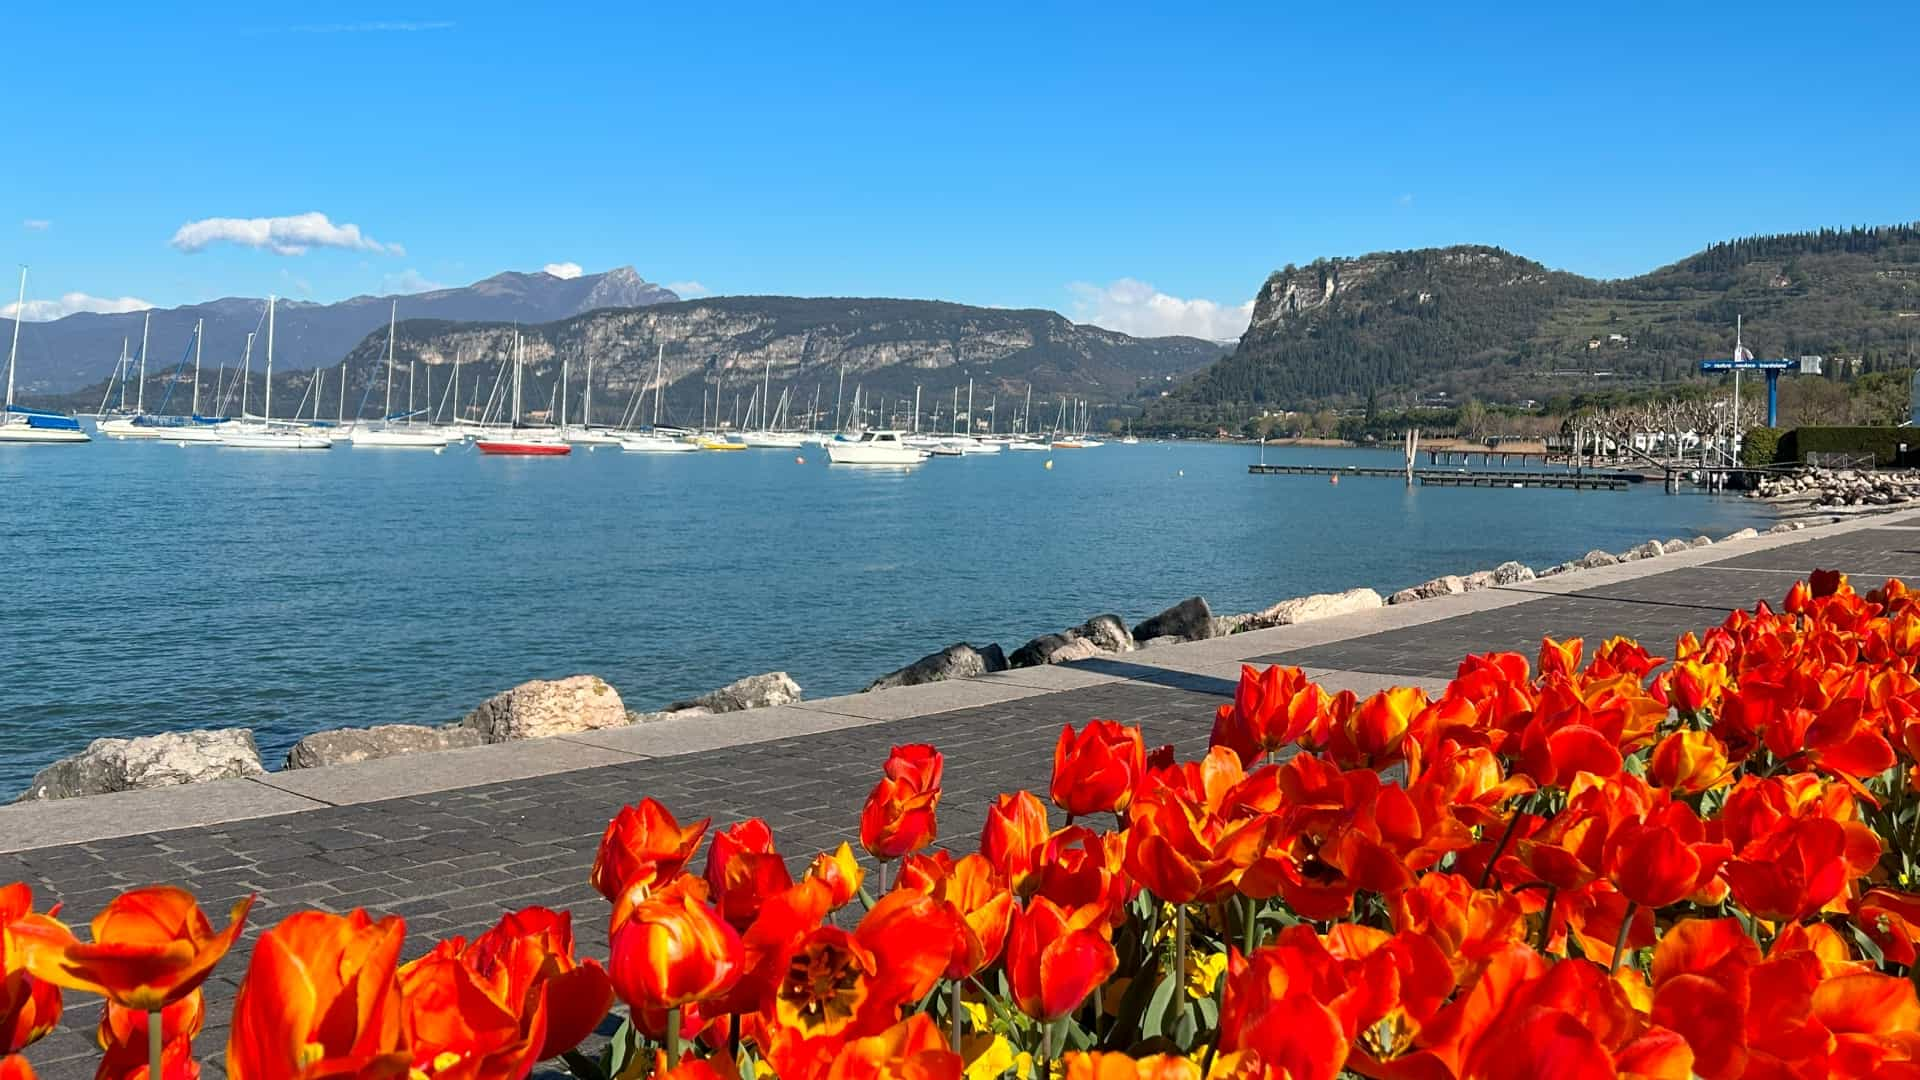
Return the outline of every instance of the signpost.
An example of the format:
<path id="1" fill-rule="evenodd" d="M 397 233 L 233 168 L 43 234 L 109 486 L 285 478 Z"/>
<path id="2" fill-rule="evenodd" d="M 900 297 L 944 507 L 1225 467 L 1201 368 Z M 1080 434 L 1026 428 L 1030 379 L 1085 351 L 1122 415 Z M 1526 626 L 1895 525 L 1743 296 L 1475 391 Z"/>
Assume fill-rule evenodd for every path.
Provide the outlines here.
<path id="1" fill-rule="evenodd" d="M 1767 427 L 1777 427 L 1777 389 L 1779 376 L 1784 372 L 1817 375 L 1822 373 L 1823 357 L 1815 355 L 1802 356 L 1797 359 L 1757 359 L 1741 343 L 1741 333 L 1737 322 L 1735 354 L 1732 358 L 1699 361 L 1699 370 L 1703 372 L 1733 371 L 1735 378 L 1734 414 L 1735 438 L 1739 438 L 1738 423 L 1740 373 L 1744 371 L 1759 371 L 1765 374 L 1767 385 Z"/>

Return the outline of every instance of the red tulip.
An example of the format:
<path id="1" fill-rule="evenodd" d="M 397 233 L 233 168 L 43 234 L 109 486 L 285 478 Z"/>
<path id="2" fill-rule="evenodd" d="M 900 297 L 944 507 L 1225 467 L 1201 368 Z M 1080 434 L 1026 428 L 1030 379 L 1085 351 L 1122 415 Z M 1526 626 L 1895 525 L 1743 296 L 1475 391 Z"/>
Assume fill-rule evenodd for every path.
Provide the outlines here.
<path id="1" fill-rule="evenodd" d="M 1015 891 L 1020 891 L 1034 870 L 1051 834 L 1047 808 L 1032 792 L 1023 790 L 1012 794 L 1001 794 L 989 808 L 980 843 L 980 851 Z"/>
<path id="2" fill-rule="evenodd" d="M 1073 1012 L 1089 994 L 1104 984 L 1117 968 L 1117 956 L 1112 946 L 1097 928 L 1102 913 L 1092 908 L 1064 911 L 1045 898 L 1036 896 L 1014 914 L 1006 951 L 1007 976 L 1016 1005 L 1028 1016 L 1046 1023 Z"/>
<path id="3" fill-rule="evenodd" d="M 0 1057 L 0 1080 L 36 1080 L 35 1074 L 30 1064 L 24 1056 L 16 1053 Z"/>
<path id="4" fill-rule="evenodd" d="M 115 897 L 91 923 L 92 942 L 81 944 L 67 927 L 48 915 L 27 915 L 6 928 L 13 945 L 23 948 L 26 967 L 35 977 L 64 987 L 96 993 L 128 1008 L 155 1012 L 197 990 L 238 938 L 255 897 L 250 896 L 233 907 L 227 929 L 216 934 L 189 892 L 161 885 L 130 890 Z"/>
<path id="5" fill-rule="evenodd" d="M 1739 851 L 1723 870 L 1735 901 L 1754 916 L 1772 921 L 1796 921 L 1812 914 L 1842 894 L 1854 875 L 1847 860 L 1847 833 L 1839 823 L 1823 818 L 1802 818 L 1784 822 L 1772 835 Z"/>
<path id="6" fill-rule="evenodd" d="M 235 1003 L 226 1059 L 228 1080 L 314 1080 L 347 1076 L 404 1077 L 411 1062 L 395 965 L 404 935 L 404 921 L 392 916 L 375 923 L 358 908 L 344 917 L 310 910 L 294 914 L 260 937 Z"/>
<path id="7" fill-rule="evenodd" d="M 612 903 L 634 885 L 657 887 L 676 877 L 696 853 L 710 819 L 703 819 L 683 828 L 663 805 L 650 797 L 638 804 L 623 807 L 607 826 L 597 852 L 591 878 L 592 886 Z"/>
<path id="8" fill-rule="evenodd" d="M 1292 745 L 1304 735 L 1319 718 L 1329 699 L 1323 690 L 1307 680 L 1301 668 L 1270 666 L 1262 671 L 1243 665 L 1233 704 L 1219 707 L 1209 744 L 1232 748 L 1244 762 L 1253 762 Z"/>
<path id="9" fill-rule="evenodd" d="M 103 1052 L 94 1080 L 145 1080 L 150 1071 L 148 1012 L 124 1008 L 109 1001 L 103 1004 L 102 1015 L 96 1030 L 96 1041 Z M 197 990 L 170 1005 L 161 1011 L 162 1069 L 164 1080 L 191 1080 L 199 1075 L 199 1065 L 192 1055 L 191 1045 L 204 1026 L 204 992 Z"/>
<path id="10" fill-rule="evenodd" d="M 910 891 L 924 894 L 944 905 L 954 937 L 945 977 L 954 980 L 966 979 L 997 960 L 1003 948 L 1015 900 L 1003 879 L 983 855 L 972 853 L 955 862 L 947 852 L 941 851 L 932 856 L 911 856 L 904 862 L 897 891 Z"/>
<path id="11" fill-rule="evenodd" d="M 35 977 L 26 970 L 23 949 L 13 941 L 8 931 L 10 925 L 32 912 L 31 891 L 23 882 L 0 887 L 0 1057 L 17 1053 L 52 1031 L 60 1020 L 63 1006 L 61 992 L 57 985 Z"/>
<path id="12" fill-rule="evenodd" d="M 751 924 L 765 898 L 791 886 L 792 880 L 784 861 L 775 850 L 771 829 L 763 819 L 749 818 L 714 834 L 709 850 L 705 878 L 721 915 L 739 931 Z"/>
<path id="13" fill-rule="evenodd" d="M 399 972 L 405 1029 L 411 1033 L 412 1080 L 523 1080 L 531 1070 L 546 1036 L 545 995 L 536 989 L 530 1003 L 500 1001 L 460 957 L 464 942 L 457 938 L 442 942 L 430 953 L 403 966 Z"/>
<path id="14" fill-rule="evenodd" d="M 1063 1057 L 1064 1080 L 1202 1080 L 1199 1065 L 1190 1059 L 1172 1054 L 1157 1054 L 1137 1059 L 1120 1052 L 1069 1052 Z M 1215 1076 L 1222 1072 L 1216 1066 Z"/>
<path id="15" fill-rule="evenodd" d="M 1098 719 L 1089 721 L 1077 735 L 1070 725 L 1064 726 L 1055 749 L 1050 792 L 1053 802 L 1074 818 L 1100 812 L 1124 812 L 1146 768 L 1144 742 L 1139 728 Z"/>
<path id="16" fill-rule="evenodd" d="M 1728 845 L 1707 842 L 1705 826 L 1687 804 L 1672 801 L 1647 814 L 1642 820 L 1626 822 L 1614 829 L 1606 839 L 1609 874 L 1616 888 L 1630 901 L 1647 908 L 1661 908 L 1698 893 L 1708 885 L 1732 851 Z"/>
<path id="17" fill-rule="evenodd" d="M 877 859 L 890 860 L 929 847 L 937 837 L 936 811 L 941 798 L 942 756 L 929 746 L 917 744 L 895 747 L 884 767 L 884 776 L 870 794 L 861 816 L 861 839 L 864 848 Z"/>
<path id="18" fill-rule="evenodd" d="M 612 1007 L 614 994 L 609 975 L 596 959 L 575 957 L 570 913 L 536 906 L 508 914 L 463 950 L 461 959 L 498 1003 L 527 1023 L 536 1012 L 544 1012 L 545 1038 L 536 1057 L 550 1059 L 576 1047 L 589 1036 Z"/>
<path id="19" fill-rule="evenodd" d="M 740 977 L 744 959 L 741 938 L 691 889 L 639 902 L 613 932 L 611 943 L 611 978 L 618 995 L 634 1010 L 666 1010 L 723 996 Z"/>
<path id="20" fill-rule="evenodd" d="M 960 1080 L 962 1073 L 961 1057 L 949 1049 L 945 1038 L 930 1016 L 916 1014 L 878 1034 L 848 1041 L 835 1057 L 824 1080 Z"/>
<path id="21" fill-rule="evenodd" d="M 1658 785 L 1684 795 L 1696 794 L 1717 788 L 1730 782 L 1734 767 L 1729 763 L 1725 745 L 1710 732 L 1686 729 L 1670 733 L 1656 745 L 1649 762 L 1649 776 Z"/>

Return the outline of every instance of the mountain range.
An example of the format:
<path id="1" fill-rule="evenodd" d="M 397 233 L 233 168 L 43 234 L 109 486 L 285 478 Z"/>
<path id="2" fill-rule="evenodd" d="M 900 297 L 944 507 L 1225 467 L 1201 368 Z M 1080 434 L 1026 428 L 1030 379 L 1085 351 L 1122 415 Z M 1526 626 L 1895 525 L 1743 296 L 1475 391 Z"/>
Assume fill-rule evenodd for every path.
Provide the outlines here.
<path id="1" fill-rule="evenodd" d="M 596 309 L 637 307 L 680 299 L 672 291 L 643 279 L 631 266 L 565 278 L 542 272 L 505 272 L 463 287 L 399 296 L 360 296 L 328 305 L 282 298 L 275 312 L 275 362 L 278 369 L 291 370 L 334 364 L 376 329 L 384 334 L 391 302 L 398 302 L 402 317 L 448 320 L 487 320 L 544 323 Z M 109 314 L 78 313 L 45 323 L 22 323 L 18 382 L 24 393 L 57 396 L 101 381 L 115 368 L 124 342 L 137 355 L 145 312 Z M 174 366 L 188 347 L 196 320 L 205 319 L 203 364 L 240 363 L 249 333 L 258 332 L 253 355 L 256 368 L 265 354 L 264 298 L 226 298 L 151 312 L 147 367 L 150 374 Z M 0 319 L 0 335 L 12 333 L 11 320 Z"/>
<path id="2" fill-rule="evenodd" d="M 1920 226 L 1898 225 L 1751 237 L 1721 243 L 1638 277 L 1602 281 L 1556 270 L 1494 246 L 1463 246 L 1384 252 L 1286 267 L 1269 276 L 1258 294 L 1248 330 L 1229 356 L 1150 406 L 1150 420 L 1168 426 L 1209 424 L 1268 411 L 1327 405 L 1404 405 L 1441 396 L 1517 402 L 1605 389 L 1643 387 L 1699 377 L 1696 362 L 1733 354 L 1736 317 L 1743 321 L 1744 343 L 1757 357 L 1825 356 L 1829 374 L 1864 373 L 1913 365 L 1920 328 Z"/>

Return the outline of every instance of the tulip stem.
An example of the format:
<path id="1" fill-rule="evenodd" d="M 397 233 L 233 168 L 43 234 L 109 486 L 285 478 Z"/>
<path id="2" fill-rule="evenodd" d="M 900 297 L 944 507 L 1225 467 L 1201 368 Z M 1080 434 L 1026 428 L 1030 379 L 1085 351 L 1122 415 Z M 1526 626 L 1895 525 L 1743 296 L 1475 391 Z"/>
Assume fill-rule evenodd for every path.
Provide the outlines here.
<path id="1" fill-rule="evenodd" d="M 160 1080 L 163 1076 L 162 1066 L 163 1046 L 162 1013 L 159 1009 L 147 1012 L 149 1073 L 149 1080 Z"/>
<path id="2" fill-rule="evenodd" d="M 1608 969 L 1610 974 L 1617 969 L 1623 957 L 1633 918 L 1636 912 L 1637 904 L 1630 900 L 1626 906 L 1619 931 L 1616 936 L 1613 954 Z"/>
<path id="3" fill-rule="evenodd" d="M 1519 800 L 1515 800 L 1513 810 L 1505 829 L 1496 846 L 1490 854 L 1477 886 L 1482 889 L 1487 888 L 1493 874 L 1495 865 L 1518 826 L 1523 813 L 1519 805 Z"/>
<path id="4" fill-rule="evenodd" d="M 1536 947 L 1537 951 L 1545 953 L 1551 934 L 1551 925 L 1557 900 L 1557 886 L 1549 885 L 1545 901 L 1545 906 L 1542 925 Z"/>
<path id="5" fill-rule="evenodd" d="M 950 1037 L 950 1045 L 953 1052 L 960 1053 L 962 1044 L 962 984 L 958 979 L 950 981 L 949 1005 L 951 1030 Z"/>
<path id="6" fill-rule="evenodd" d="M 670 1069 L 677 1068 L 681 1058 L 681 1010 L 677 1005 L 666 1010 L 665 1031 L 665 1046 Z"/>
<path id="7" fill-rule="evenodd" d="M 1185 985 L 1187 970 L 1188 926 L 1186 904 L 1176 904 L 1175 965 L 1172 977 L 1175 981 L 1176 1023 L 1185 1017 L 1187 1007 Z"/>

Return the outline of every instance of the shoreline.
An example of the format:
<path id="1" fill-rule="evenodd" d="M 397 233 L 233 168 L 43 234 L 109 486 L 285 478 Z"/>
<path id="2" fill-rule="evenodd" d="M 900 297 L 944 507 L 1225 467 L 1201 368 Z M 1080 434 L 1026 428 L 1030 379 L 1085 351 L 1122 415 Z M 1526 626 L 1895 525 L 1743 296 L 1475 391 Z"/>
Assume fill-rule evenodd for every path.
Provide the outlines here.
<path id="1" fill-rule="evenodd" d="M 709 693 L 650 711 L 631 710 L 607 681 L 591 674 L 526 681 L 495 694 L 457 721 L 440 725 L 393 723 L 320 729 L 300 737 L 276 769 L 261 759 L 251 728 L 190 728 L 128 738 L 103 737 L 38 769 L 14 802 L 30 803 L 259 777 L 401 757 L 463 751 L 548 736 L 616 729 L 642 730 L 664 720 L 720 719 L 728 713 L 804 704 L 801 687 L 783 671 L 748 676 Z M 1041 635 L 1014 649 L 957 641 L 876 678 L 855 698 L 881 691 L 1061 665 L 1396 606 L 1672 554 L 1717 543 L 1707 536 L 1650 540 L 1617 554 L 1595 549 L 1580 558 L 1537 569 L 1515 561 L 1465 573 L 1446 574 L 1386 595 L 1369 587 L 1285 598 L 1257 611 L 1218 615 L 1202 596 L 1194 596 L 1134 624 L 1108 612 L 1063 631 Z M 1723 542 L 1801 530 L 1823 515 L 1835 523 L 1903 508 L 1874 506 L 1809 514 L 1760 530 L 1749 526 L 1719 539 Z"/>

